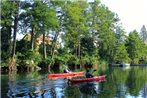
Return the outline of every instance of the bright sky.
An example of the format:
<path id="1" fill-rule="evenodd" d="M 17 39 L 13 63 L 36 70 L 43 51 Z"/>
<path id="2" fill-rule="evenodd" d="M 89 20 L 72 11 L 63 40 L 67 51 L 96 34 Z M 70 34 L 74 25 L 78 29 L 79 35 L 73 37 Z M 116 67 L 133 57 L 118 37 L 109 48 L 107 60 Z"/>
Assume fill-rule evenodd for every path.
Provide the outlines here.
<path id="1" fill-rule="evenodd" d="M 137 30 L 139 33 L 141 28 L 144 24 L 147 29 L 147 0 L 101 0 L 101 3 L 105 5 L 113 12 L 117 13 L 119 18 L 120 18 L 122 23 L 123 27 L 128 34 L 130 31 Z"/>

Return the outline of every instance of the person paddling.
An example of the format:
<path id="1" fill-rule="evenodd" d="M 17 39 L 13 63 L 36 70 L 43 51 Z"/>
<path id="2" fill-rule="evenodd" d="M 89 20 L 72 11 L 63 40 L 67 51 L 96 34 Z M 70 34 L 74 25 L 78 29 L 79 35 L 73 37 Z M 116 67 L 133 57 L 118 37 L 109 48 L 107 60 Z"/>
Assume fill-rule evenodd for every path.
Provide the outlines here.
<path id="1" fill-rule="evenodd" d="M 68 73 L 73 72 L 66 66 L 65 65 L 64 73 Z M 72 77 L 69 77 L 64 79 L 67 79 L 67 83 L 69 86 L 71 78 Z"/>
<path id="2" fill-rule="evenodd" d="M 66 66 L 65 65 L 64 73 L 68 73 L 71 72 L 69 68 Z"/>
<path id="3" fill-rule="evenodd" d="M 95 76 L 91 74 L 88 69 L 87 69 L 85 74 L 86 78 L 91 78 Z"/>

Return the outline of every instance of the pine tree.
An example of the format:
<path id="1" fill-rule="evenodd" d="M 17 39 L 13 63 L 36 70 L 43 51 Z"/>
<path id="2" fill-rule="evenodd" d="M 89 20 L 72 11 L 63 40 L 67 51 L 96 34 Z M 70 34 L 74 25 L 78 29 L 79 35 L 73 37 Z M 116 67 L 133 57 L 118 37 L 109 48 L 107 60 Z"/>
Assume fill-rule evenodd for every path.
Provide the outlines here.
<path id="1" fill-rule="evenodd" d="M 144 43 L 147 43 L 147 31 L 145 25 L 143 25 L 141 29 L 140 35 L 142 40 L 143 40 Z"/>

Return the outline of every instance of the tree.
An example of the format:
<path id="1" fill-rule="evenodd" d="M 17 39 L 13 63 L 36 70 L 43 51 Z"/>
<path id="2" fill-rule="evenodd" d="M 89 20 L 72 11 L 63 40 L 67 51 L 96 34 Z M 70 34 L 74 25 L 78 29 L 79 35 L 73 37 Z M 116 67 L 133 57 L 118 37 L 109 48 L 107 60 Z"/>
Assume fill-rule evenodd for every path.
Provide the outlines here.
<path id="1" fill-rule="evenodd" d="M 125 41 L 126 37 L 125 32 L 122 28 L 121 24 L 120 24 L 116 26 L 115 29 L 115 34 L 116 40 L 114 48 L 113 58 L 112 56 L 114 62 L 121 63 L 128 63 L 130 61 L 129 54 L 128 55 L 127 50 L 125 45 Z"/>
<path id="2" fill-rule="evenodd" d="M 127 41 L 126 39 L 126 44 L 127 50 L 129 54 L 129 56 L 131 59 L 132 63 L 138 64 L 139 62 L 139 61 L 145 52 L 145 45 L 139 36 L 137 31 L 133 30 L 135 31 L 130 32 Z"/>
<path id="3" fill-rule="evenodd" d="M 12 58 L 14 58 L 16 53 L 15 54 L 16 48 L 16 37 L 18 25 L 19 11 L 20 1 L 16 1 L 16 3 L 14 0 L 14 2 L 16 5 L 15 4 L 16 8 L 14 11 L 14 26 L 13 39 L 12 53 Z"/>
<path id="4" fill-rule="evenodd" d="M 100 5 L 100 4 L 99 0 L 95 0 L 94 2 L 90 4 L 90 14 L 91 16 L 89 17 L 90 27 L 91 29 L 90 30 L 95 41 L 98 44 L 99 48 L 98 46 L 99 52 L 99 54 L 101 58 L 107 60 L 107 61 L 111 61 L 113 60 L 114 48 L 116 40 L 114 29 L 115 29 L 115 22 L 116 24 L 119 20 L 118 17 L 116 17 L 115 13 L 111 12 L 108 8 L 103 5 Z"/>
<path id="5" fill-rule="evenodd" d="M 114 56 L 113 59 L 113 61 L 121 63 L 123 63 L 126 62 L 124 63 L 129 62 L 129 56 L 128 58 L 129 55 L 128 54 L 124 43 L 121 43 L 117 45 L 116 44 Z"/>
<path id="6" fill-rule="evenodd" d="M 53 30 L 51 34 L 53 35 L 53 39 L 51 45 L 50 52 L 51 60 L 52 62 L 54 57 L 57 44 L 57 41 L 59 37 L 60 33 L 63 29 L 63 13 L 62 8 L 64 5 L 64 1 L 53 0 L 51 1 L 52 5 L 52 8 L 56 9 L 56 17 L 57 15 L 56 20 L 56 24 L 57 22 L 56 27 L 54 24 L 53 29 Z M 50 62 L 49 67 L 51 64 Z"/>
<path id="7" fill-rule="evenodd" d="M 95 47 L 94 42 L 92 37 L 87 37 L 89 36 L 82 38 L 81 39 L 81 55 L 84 56 L 88 54 L 90 56 L 92 56 L 94 53 Z"/>
<path id="8" fill-rule="evenodd" d="M 143 25 L 141 29 L 140 35 L 142 40 L 143 40 L 144 43 L 147 43 L 147 31 L 145 25 Z"/>
<path id="9" fill-rule="evenodd" d="M 65 34 L 66 38 L 65 36 L 65 44 L 70 48 L 70 52 L 73 52 L 71 53 L 78 57 L 80 57 L 80 40 L 83 35 L 84 37 L 85 32 L 87 31 L 86 24 L 86 17 L 84 16 L 85 14 L 83 13 L 86 13 L 87 3 L 84 1 L 67 1 L 67 3 L 64 9 L 65 9 L 65 16 L 64 20 L 65 30 L 66 33 Z"/>
<path id="10" fill-rule="evenodd" d="M 22 12 L 22 16 L 23 24 L 24 24 L 30 27 L 32 31 L 31 32 L 31 49 L 33 52 L 34 46 L 34 42 L 35 32 L 41 32 L 40 35 L 43 34 L 43 54 L 44 60 L 45 60 L 47 56 L 46 53 L 45 37 L 47 32 L 50 30 L 55 30 L 55 28 L 58 28 L 58 24 L 56 14 L 55 8 L 54 10 L 53 6 L 49 6 L 48 1 L 47 3 L 43 1 L 34 1 L 33 3 L 29 3 L 24 6 L 25 11 L 26 10 L 23 14 Z"/>
<path id="11" fill-rule="evenodd" d="M 7 27 L 2 30 L 4 31 L 6 30 L 3 30 L 7 28 L 9 31 L 5 33 L 7 33 L 12 34 L 11 30 L 13 29 L 14 33 L 13 31 L 13 38 L 12 49 L 11 58 L 9 66 L 9 70 L 12 71 L 12 70 L 16 70 L 16 60 L 15 56 L 16 52 L 15 54 L 16 50 L 16 39 L 18 24 L 19 13 L 20 1 L 3 1 L 2 10 L 5 10 L 5 8 L 7 12 L 4 11 L 2 14 L 2 16 L 3 14 L 2 19 L 5 19 L 1 22 L 4 22 L 2 23 L 5 28 L 5 26 Z M 7 16 L 5 18 L 5 15 L 9 15 Z M 7 6 L 8 7 L 8 11 L 7 8 Z M 12 9 L 10 8 L 11 6 L 12 8 Z M 10 34 L 9 36 L 11 36 Z M 5 3 L 7 4 L 4 4 Z M 13 12 L 10 12 L 11 11 Z"/>
<path id="12" fill-rule="evenodd" d="M 9 1 L 2 1 L 1 4 L 1 11 L 2 9 L 1 14 L 1 57 L 2 57 L 1 59 L 2 63 L 9 63 L 7 62 L 8 58 L 12 57 L 11 56 L 11 52 L 12 51 L 11 44 L 11 39 L 12 31 L 11 32 L 12 25 L 12 21 L 13 21 L 12 17 L 13 11 L 15 7 L 14 3 L 13 3 Z"/>
<path id="13" fill-rule="evenodd" d="M 21 29 L 22 34 L 25 30 L 25 34 L 28 30 L 32 31 L 29 33 L 31 33 L 31 37 L 30 46 L 31 51 L 34 51 L 34 45 L 35 39 L 34 39 L 37 31 L 38 32 L 40 29 L 40 32 L 42 32 L 40 28 L 39 27 L 41 23 L 42 26 L 41 21 L 41 17 L 39 16 L 41 16 L 40 12 L 44 12 L 39 10 L 41 10 L 40 7 L 41 9 L 40 4 L 41 6 L 40 2 L 42 1 L 38 1 L 34 0 L 36 1 L 30 2 L 25 1 L 24 3 L 25 3 L 23 7 L 21 8 L 24 10 L 21 14 L 20 17 L 21 25 L 20 23 Z"/>
<path id="14" fill-rule="evenodd" d="M 52 8 L 47 6 L 46 4 L 40 1 L 39 0 L 38 8 L 39 6 L 38 11 L 40 13 L 37 13 L 41 16 L 39 16 L 41 19 L 40 24 L 41 22 L 41 27 L 40 25 L 41 30 L 43 33 L 43 43 L 44 57 L 44 61 L 46 58 L 46 52 L 45 37 L 45 32 L 49 31 L 50 30 L 54 30 L 58 32 L 56 29 L 58 29 L 59 24 L 58 23 L 56 15 L 55 9 Z"/>

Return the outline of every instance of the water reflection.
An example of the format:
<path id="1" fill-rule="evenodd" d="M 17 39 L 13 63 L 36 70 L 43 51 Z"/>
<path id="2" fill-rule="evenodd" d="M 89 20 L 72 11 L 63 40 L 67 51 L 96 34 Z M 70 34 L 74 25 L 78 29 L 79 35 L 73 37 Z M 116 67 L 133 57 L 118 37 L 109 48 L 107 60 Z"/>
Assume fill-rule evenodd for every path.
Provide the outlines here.
<path id="1" fill-rule="evenodd" d="M 147 98 L 147 83 L 143 88 L 142 92 L 142 96 L 143 98 Z"/>
<path id="2" fill-rule="evenodd" d="M 80 91 L 78 85 L 71 85 L 67 87 L 64 92 L 65 92 L 65 96 L 68 98 L 80 98 Z"/>
<path id="3" fill-rule="evenodd" d="M 12 97 L 16 95 L 15 94 L 14 92 L 18 92 L 16 88 L 16 71 L 11 71 L 13 72 L 9 72 L 8 76 L 9 82 L 8 83 L 9 89 L 7 95 L 7 96 L 11 97 L 12 95 Z"/>
<path id="4" fill-rule="evenodd" d="M 147 77 L 146 72 L 147 74 L 147 68 L 133 67 L 132 68 L 125 70 L 121 68 L 112 68 L 110 69 L 106 79 L 107 81 L 101 84 L 100 85 L 101 89 L 100 90 L 105 93 L 101 93 L 100 92 L 99 97 L 103 98 L 107 98 L 108 95 L 111 98 L 128 98 L 132 97 L 139 98 L 147 98 L 142 96 L 147 96 L 147 92 L 142 89 L 144 88 L 146 83 L 147 83 Z"/>
<path id="5" fill-rule="evenodd" d="M 64 88 L 66 84 L 65 80 L 49 80 L 47 77 L 41 76 L 38 74 L 36 76 L 36 73 L 28 74 L 29 73 L 25 74 L 18 74 L 14 73 L 12 74 L 13 73 L 6 75 L 2 75 L 2 87 L 4 90 L 2 92 L 2 98 L 7 98 L 7 97 L 11 98 L 16 97 L 14 98 L 21 97 L 30 98 L 43 97 L 41 98 L 48 96 L 47 98 L 52 96 L 55 97 L 55 95 L 60 97 L 60 96 L 64 95 L 61 93 L 63 92 L 63 88 Z M 5 84 L 7 83 L 8 85 Z"/>
<path id="6" fill-rule="evenodd" d="M 147 82 L 147 75 L 146 74 L 147 70 L 142 68 L 141 69 L 138 67 L 136 68 L 132 68 L 129 72 L 129 76 L 127 78 L 126 85 L 128 88 L 128 93 L 129 91 L 130 95 L 135 96 L 139 96 L 140 92 L 143 87 L 143 85 L 144 87 Z"/>
<path id="7" fill-rule="evenodd" d="M 98 92 L 99 89 L 98 82 L 93 82 L 91 83 L 85 83 L 80 86 L 80 91 L 85 94 L 94 95 L 98 94 L 99 90 Z"/>
<path id="8" fill-rule="evenodd" d="M 125 70 L 118 68 L 110 69 L 107 74 L 106 80 L 107 81 L 98 83 L 99 82 L 85 83 L 78 84 L 72 85 L 68 85 L 67 83 L 67 79 L 61 79 L 51 80 L 47 78 L 47 74 L 42 74 L 38 72 L 37 72 L 18 74 L 16 72 L 10 73 L 6 75 L 1 75 L 2 83 L 1 88 L 2 86 L 2 90 L 1 92 L 2 98 L 127 98 L 131 97 L 140 98 L 146 98 L 147 96 L 147 77 L 146 72 L 147 74 L 147 68 L 144 68 L 135 67 Z"/>

